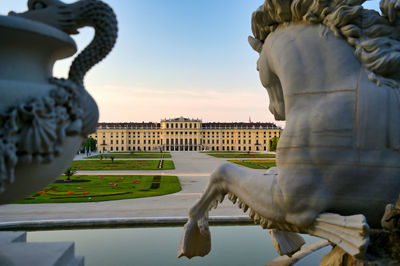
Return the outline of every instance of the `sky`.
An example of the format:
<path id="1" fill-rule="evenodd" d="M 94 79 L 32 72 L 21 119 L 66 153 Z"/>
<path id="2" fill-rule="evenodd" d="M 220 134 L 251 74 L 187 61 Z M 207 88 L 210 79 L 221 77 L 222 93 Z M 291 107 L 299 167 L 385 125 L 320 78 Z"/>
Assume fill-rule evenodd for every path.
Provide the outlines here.
<path id="1" fill-rule="evenodd" d="M 119 23 L 119 37 L 113 51 L 101 62 L 90 70 L 85 79 L 85 87 L 97 102 L 100 112 L 100 122 L 139 122 L 146 121 L 157 122 L 161 119 L 179 117 L 198 118 L 206 122 L 248 122 L 250 117 L 252 122 L 274 122 L 283 127 L 285 122 L 276 122 L 268 109 L 269 102 L 267 93 L 260 83 L 256 66 L 258 56 L 247 43 L 247 38 L 251 34 L 251 14 L 264 2 L 260 0 L 103 0 L 115 10 Z M 0 0 L 0 14 L 5 15 L 10 11 L 22 12 L 26 10 L 27 0 Z M 78 36 L 73 36 L 80 50 L 88 44 L 93 36 L 93 29 L 83 28 Z M 56 62 L 53 73 L 57 77 L 66 77 L 72 58 Z M 379 0 L 365 2 L 364 7 L 378 10 Z M 67 0 L 66 3 L 75 2 Z"/>

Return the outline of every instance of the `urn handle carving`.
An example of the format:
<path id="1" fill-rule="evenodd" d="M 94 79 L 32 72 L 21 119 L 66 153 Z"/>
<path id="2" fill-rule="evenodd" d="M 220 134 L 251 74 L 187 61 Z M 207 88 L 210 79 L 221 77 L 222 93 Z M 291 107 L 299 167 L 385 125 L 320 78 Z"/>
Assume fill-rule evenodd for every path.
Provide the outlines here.
<path id="1" fill-rule="evenodd" d="M 95 31 L 94 37 L 90 44 L 75 58 L 70 68 L 69 75 L 70 80 L 83 87 L 83 79 L 85 75 L 92 67 L 103 59 L 112 49 L 115 44 L 117 37 L 118 29 L 116 16 L 112 9 L 105 3 L 99 0 L 81 0 L 71 4 L 66 4 L 58 0 L 28 0 L 28 11 L 18 14 L 10 12 L 10 15 L 15 15 L 44 23 L 57 28 L 69 34 L 75 34 L 79 33 L 77 29 L 87 26 L 93 27 Z"/>

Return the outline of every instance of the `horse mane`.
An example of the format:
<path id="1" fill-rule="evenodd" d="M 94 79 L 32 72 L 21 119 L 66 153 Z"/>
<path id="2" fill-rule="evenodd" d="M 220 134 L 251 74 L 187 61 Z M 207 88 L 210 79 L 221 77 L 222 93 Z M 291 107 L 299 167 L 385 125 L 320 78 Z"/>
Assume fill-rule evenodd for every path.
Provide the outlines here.
<path id="1" fill-rule="evenodd" d="M 355 50 L 355 54 L 365 68 L 369 70 L 369 79 L 375 82 L 379 85 L 382 83 L 395 88 L 399 88 L 400 74 L 399 70 L 400 68 L 400 23 L 397 21 L 391 23 L 385 14 L 387 7 L 381 4 L 381 9 L 384 14 L 380 15 L 377 11 L 365 9 L 361 6 L 366 0 L 266 0 L 263 5 L 252 14 L 252 31 L 256 39 L 263 41 L 267 38 L 268 34 L 272 32 L 281 24 L 288 24 L 291 22 L 303 22 L 311 24 L 320 24 L 324 25 L 328 28 L 338 37 L 345 39 Z"/>

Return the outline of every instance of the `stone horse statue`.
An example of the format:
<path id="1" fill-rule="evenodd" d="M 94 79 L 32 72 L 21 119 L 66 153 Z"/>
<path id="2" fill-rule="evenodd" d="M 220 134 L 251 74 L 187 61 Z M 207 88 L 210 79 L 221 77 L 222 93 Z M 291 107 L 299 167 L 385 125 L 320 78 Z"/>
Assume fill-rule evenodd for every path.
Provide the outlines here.
<path id="1" fill-rule="evenodd" d="M 207 218 L 209 210 L 214 207 L 228 195 L 230 200 L 245 211 L 249 209 L 251 219 L 265 229 L 269 229 L 275 246 L 280 254 L 293 255 L 305 242 L 297 233 L 305 233 L 324 238 L 336 245 L 355 258 L 362 258 L 368 246 L 370 227 L 379 228 L 393 218 L 393 211 L 399 216 L 399 212 L 391 203 L 396 202 L 400 189 L 400 30 L 399 16 L 400 0 L 385 0 L 380 3 L 382 14 L 362 7 L 364 0 L 268 0 L 252 15 L 252 30 L 255 38 L 249 37 L 250 44 L 259 54 L 257 66 L 262 84 L 267 90 L 270 100 L 269 109 L 277 120 L 286 120 L 286 126 L 278 144 L 276 166 L 265 173 L 245 170 L 228 163 L 222 165 L 212 173 L 209 184 L 201 198 L 190 210 L 177 256 L 205 256 L 211 249 Z M 386 207 L 387 212 L 381 224 Z"/>

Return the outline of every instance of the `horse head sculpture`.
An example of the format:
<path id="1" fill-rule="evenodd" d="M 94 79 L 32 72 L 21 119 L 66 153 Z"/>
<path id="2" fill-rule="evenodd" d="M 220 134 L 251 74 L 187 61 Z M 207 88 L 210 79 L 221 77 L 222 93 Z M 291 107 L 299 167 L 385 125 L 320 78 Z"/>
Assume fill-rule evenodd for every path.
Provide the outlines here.
<path id="1" fill-rule="evenodd" d="M 252 16 L 252 30 L 255 37 L 249 37 L 250 46 L 259 53 L 257 66 L 262 84 L 267 90 L 270 100 L 270 110 L 277 120 L 286 120 L 286 126 L 278 144 L 276 164 L 278 168 L 271 168 L 266 173 L 241 169 L 231 164 L 223 164 L 213 172 L 206 190 L 199 201 L 191 208 L 177 256 L 205 256 L 210 250 L 210 235 L 207 221 L 208 211 L 224 199 L 225 195 L 245 211 L 250 210 L 250 216 L 254 222 L 269 230 L 279 253 L 290 255 L 298 251 L 305 241 L 295 233 L 305 233 L 324 238 L 337 245 L 349 254 L 358 258 L 364 257 L 369 241 L 369 227 L 381 228 L 385 208 L 396 214 L 394 205 L 389 205 L 397 200 L 400 190 L 400 79 L 399 75 L 400 61 L 400 26 L 394 15 L 399 13 L 399 1 L 387 0 L 380 2 L 383 14 L 362 8 L 363 0 L 320 1 L 316 0 L 267 0 Z"/>
<path id="2" fill-rule="evenodd" d="M 58 0 L 28 0 L 28 11 L 21 13 L 10 12 L 8 16 L 0 16 L 1 29 L 7 36 L 0 46 L 3 61 L 0 72 L 0 81 L 4 80 L 0 86 L 7 86 L 7 94 L 1 106 L 0 115 L 0 203 L 9 203 L 34 193 L 52 181 L 67 168 L 85 138 L 96 129 L 99 115 L 97 106 L 94 100 L 85 89 L 83 79 L 88 71 L 111 51 L 116 41 L 118 32 L 116 16 L 108 5 L 98 0 L 83 0 L 70 4 L 66 4 Z M 67 79 L 59 79 L 52 77 L 52 68 L 55 61 L 72 55 L 76 50 L 76 45 L 68 35 L 78 33 L 78 29 L 86 26 L 94 27 L 95 33 L 93 40 L 72 62 Z M 13 64 L 13 71 L 7 71 L 7 64 Z M 31 38 L 29 44 L 20 41 L 25 38 Z M 9 53 L 22 55 L 7 57 Z"/>

